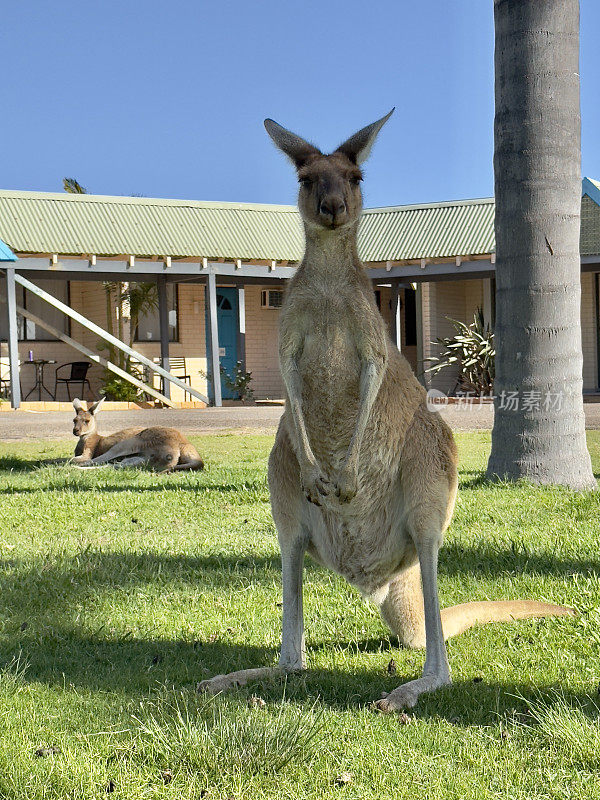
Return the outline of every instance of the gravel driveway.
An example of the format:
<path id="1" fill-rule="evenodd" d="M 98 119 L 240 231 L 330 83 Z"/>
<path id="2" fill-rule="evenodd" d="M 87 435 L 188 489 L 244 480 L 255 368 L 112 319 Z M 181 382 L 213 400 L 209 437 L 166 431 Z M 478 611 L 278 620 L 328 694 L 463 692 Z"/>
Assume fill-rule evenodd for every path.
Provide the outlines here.
<path id="1" fill-rule="evenodd" d="M 121 411 L 103 411 L 99 416 L 100 431 L 108 433 L 121 428 L 142 425 L 150 427 L 156 425 L 174 427 L 186 433 L 197 434 L 229 431 L 263 433 L 274 433 L 283 410 L 283 406 L 237 406 L 196 410 L 161 409 Z M 47 439 L 72 439 L 72 426 L 73 412 L 57 412 L 7 411 L 0 413 L 0 441 Z M 491 404 L 464 409 L 448 406 L 440 412 L 454 430 L 491 429 L 493 421 L 493 409 Z M 600 428 L 600 403 L 585 403 L 586 428 L 591 429 Z"/>

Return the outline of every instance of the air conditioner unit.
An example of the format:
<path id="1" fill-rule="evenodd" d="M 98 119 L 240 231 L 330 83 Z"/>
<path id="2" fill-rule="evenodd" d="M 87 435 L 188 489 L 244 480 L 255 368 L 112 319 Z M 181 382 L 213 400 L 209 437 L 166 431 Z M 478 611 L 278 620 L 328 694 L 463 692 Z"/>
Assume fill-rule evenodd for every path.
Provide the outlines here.
<path id="1" fill-rule="evenodd" d="M 281 308 L 283 301 L 283 290 L 261 290 L 261 307 L 271 309 L 277 309 Z"/>

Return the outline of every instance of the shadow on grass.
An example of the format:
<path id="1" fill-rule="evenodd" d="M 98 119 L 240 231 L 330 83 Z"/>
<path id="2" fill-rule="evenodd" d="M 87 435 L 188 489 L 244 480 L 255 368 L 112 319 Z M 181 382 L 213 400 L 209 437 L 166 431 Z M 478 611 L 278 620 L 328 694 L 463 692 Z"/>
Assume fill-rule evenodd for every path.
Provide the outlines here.
<path id="1" fill-rule="evenodd" d="M 500 547 L 491 542 L 483 542 L 475 546 L 468 546 L 454 542 L 448 542 L 441 548 L 439 556 L 439 574 L 450 576 L 462 574 L 484 577 L 508 573 L 520 575 L 525 574 L 552 574 L 558 576 L 571 575 L 575 573 L 589 575 L 600 571 L 600 559 L 587 558 L 566 558 L 549 551 L 530 552 L 522 546 Z"/>
<path id="2" fill-rule="evenodd" d="M 218 640 L 208 642 L 176 641 L 159 638 L 112 637 L 102 638 L 101 634 L 82 636 L 74 630 L 56 628 L 51 635 L 23 634 L 19 641 L 6 642 L 0 646 L 0 666 L 7 664 L 18 654 L 22 664 L 27 663 L 24 680 L 54 688 L 123 693 L 133 698 L 147 697 L 150 692 L 164 689 L 196 691 L 197 683 L 211 676 L 247 668 L 277 665 L 278 649 Z M 316 648 L 308 648 L 309 670 L 285 676 L 277 674 L 226 694 L 229 701 L 245 706 L 250 695 L 258 694 L 267 702 L 279 702 L 284 694 L 289 702 L 304 705 L 318 699 L 324 706 L 340 710 L 352 710 L 370 704 L 406 681 L 419 677 L 419 671 L 389 676 L 379 663 L 351 671 L 310 667 L 311 654 Z M 423 696 L 413 714 L 420 719 L 440 718 L 459 726 L 494 726 L 502 718 L 526 711 L 528 700 L 536 700 L 545 695 L 551 698 L 558 688 L 565 700 L 585 705 L 590 699 L 585 693 L 571 694 L 554 685 L 539 685 L 490 682 L 476 678 L 459 681 L 430 695 Z"/>
<path id="3" fill-rule="evenodd" d="M 64 475 L 43 475 L 43 485 L 23 486 L 3 486 L 0 490 L 0 495 L 35 495 L 42 491 L 57 491 L 75 494 L 93 492 L 103 494 L 115 494 L 135 492 L 160 492 L 172 490 L 178 491 L 201 492 L 208 491 L 227 494 L 233 492 L 268 492 L 266 479 L 242 478 L 236 483 L 211 480 L 207 472 L 182 472 L 177 475 L 157 472 L 149 468 L 114 469 L 110 467 L 91 469 L 69 467 L 68 463 L 69 459 L 54 459 L 30 461 L 16 457 L 0 458 L 0 470 L 16 473 L 34 473 L 47 466 L 67 466 Z M 89 477 L 102 480 L 118 479 L 116 483 L 87 482 Z M 154 480 L 154 483 L 146 483 L 148 479 Z"/>
<path id="4" fill-rule="evenodd" d="M 155 583 L 171 590 L 183 585 L 206 590 L 224 588 L 246 590 L 251 582 L 271 586 L 280 578 L 280 560 L 278 556 L 261 556 L 252 554 L 191 556 L 182 554 L 115 552 L 104 552 L 87 548 L 72 557 L 59 557 L 54 561 L 21 562 L 17 557 L 0 560 L 2 591 L 0 595 L 0 614 L 39 613 L 52 617 L 56 609 L 68 614 L 68 601 L 81 596 L 91 596 L 100 592 L 120 590 Z M 308 565 L 313 571 L 320 567 Z"/>
<path id="5" fill-rule="evenodd" d="M 114 632 L 109 621 L 93 632 L 78 624 L 79 614 L 87 604 L 94 604 L 104 593 L 157 583 L 165 593 L 173 594 L 183 583 L 209 592 L 217 588 L 239 589 L 240 600 L 253 583 L 269 586 L 279 582 L 279 559 L 274 556 L 192 556 L 155 553 L 109 553 L 87 550 L 69 558 L 25 564 L 16 559 L 3 562 L 0 614 L 5 620 L 0 646 L 0 666 L 19 654 L 29 665 L 24 679 L 59 688 L 71 684 L 76 688 L 122 692 L 135 698 L 161 686 L 187 688 L 212 675 L 250 667 L 275 665 L 277 658 L 277 648 L 236 641 L 241 631 L 215 630 L 204 639 L 157 637 Z M 357 641 L 328 641 L 309 643 L 309 665 L 312 653 L 329 650 L 352 656 L 362 653 L 373 654 L 373 665 L 350 672 L 332 669 L 316 669 L 287 678 L 286 697 L 301 704 L 318 696 L 325 705 L 340 708 L 353 708 L 368 703 L 418 674 L 389 676 L 385 669 L 389 647 L 397 647 L 397 639 L 384 636 Z M 525 685 L 521 686 L 465 681 L 420 701 L 418 716 L 438 716 L 460 725 L 488 725 L 497 723 L 498 715 L 520 705 L 515 696 L 534 698 L 536 693 L 549 687 Z M 267 700 L 278 700 L 282 694 L 282 678 L 248 686 L 239 692 L 242 704 L 256 690 Z M 470 571 L 478 571 L 473 561 L 481 562 L 481 555 L 474 551 L 466 554 Z M 512 551 L 505 555 L 514 569 L 522 568 Z M 557 564 L 542 557 L 542 564 L 557 572 Z M 308 566 L 307 575 L 323 571 L 317 566 Z M 571 571 L 574 565 L 568 561 L 560 566 Z M 248 632 L 260 641 L 261 630 Z"/>
<path id="6" fill-rule="evenodd" d="M 461 470 L 459 474 L 459 491 L 462 490 L 478 489 L 483 487 L 492 488 L 498 484 L 487 478 L 485 472 L 475 471 L 467 471 Z"/>
<path id="7" fill-rule="evenodd" d="M 486 475 L 485 471 L 459 469 L 459 491 L 483 488 L 517 488 L 528 485 L 535 486 L 534 482 L 530 484 L 525 478 L 522 482 L 518 481 L 514 483 L 497 480 L 489 479 Z M 593 472 L 594 476 L 596 480 L 600 480 L 600 472 Z M 564 491 L 569 491 L 566 487 Z"/>
<path id="8" fill-rule="evenodd" d="M 44 467 L 53 466 L 65 466 L 71 458 L 61 457 L 45 459 L 28 459 L 18 456 L 2 456 L 0 459 L 0 471 L 15 472 L 34 472 Z"/>
<path id="9" fill-rule="evenodd" d="M 160 480 L 160 484 L 144 485 L 139 483 L 108 486 L 96 485 L 79 485 L 50 482 L 44 486 L 35 488 L 25 487 L 6 487 L 0 490 L 0 495 L 20 495 L 39 494 L 40 490 L 65 492 L 75 494 L 92 492 L 103 494 L 115 494 L 137 492 L 145 492 L 182 491 L 197 492 L 212 491 L 226 494 L 234 492 L 266 492 L 268 487 L 262 482 L 247 482 L 242 486 L 238 484 L 229 484 L 189 483 L 184 479 L 181 483 L 167 480 L 161 474 L 145 472 L 157 476 Z"/>
<path id="10" fill-rule="evenodd" d="M 247 591 L 253 584 L 270 587 L 280 584 L 280 558 L 278 554 L 262 555 L 251 552 L 197 555 L 158 552 L 104 551 L 88 547 L 73 555 L 58 555 L 52 558 L 24 560 L 12 555 L 0 560 L 0 615 L 5 618 L 25 614 L 39 614 L 50 617 L 56 612 L 67 613 L 69 602 L 101 593 L 155 584 L 165 591 L 178 591 L 186 587 L 209 592 L 216 589 Z M 440 552 L 439 573 L 446 576 L 469 575 L 485 577 L 503 574 L 549 574 L 557 576 L 600 573 L 600 559 L 562 558 L 554 553 L 546 551 L 529 552 L 519 547 L 501 547 L 484 541 L 478 547 L 449 542 Z M 305 561 L 305 581 L 311 580 L 311 575 L 332 573 L 307 557 Z"/>

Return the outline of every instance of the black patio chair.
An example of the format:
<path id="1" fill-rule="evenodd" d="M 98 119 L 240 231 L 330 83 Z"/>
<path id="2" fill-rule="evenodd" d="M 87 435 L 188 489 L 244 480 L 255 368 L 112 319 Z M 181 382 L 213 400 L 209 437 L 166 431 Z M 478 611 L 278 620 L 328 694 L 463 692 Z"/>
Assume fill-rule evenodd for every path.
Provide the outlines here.
<path id="1" fill-rule="evenodd" d="M 191 376 L 187 372 L 186 361 L 185 357 L 170 357 L 169 362 L 169 372 L 176 377 L 188 383 L 191 383 Z M 164 378 L 161 376 L 160 380 L 161 392 L 164 392 Z M 155 357 L 154 362 L 160 365 L 162 364 L 162 359 Z M 191 400 L 192 395 L 184 391 L 184 400 L 189 395 Z"/>
<path id="2" fill-rule="evenodd" d="M 81 399 L 84 399 L 85 384 L 91 393 L 91 389 L 89 381 L 86 377 L 89 369 L 92 365 L 88 362 L 80 362 L 71 362 L 63 364 L 56 368 L 55 376 L 54 398 L 56 401 L 58 384 L 65 384 L 69 400 L 71 400 L 70 383 L 81 384 Z M 71 369 L 67 376 L 66 370 Z M 61 369 L 64 372 L 60 373 Z"/>

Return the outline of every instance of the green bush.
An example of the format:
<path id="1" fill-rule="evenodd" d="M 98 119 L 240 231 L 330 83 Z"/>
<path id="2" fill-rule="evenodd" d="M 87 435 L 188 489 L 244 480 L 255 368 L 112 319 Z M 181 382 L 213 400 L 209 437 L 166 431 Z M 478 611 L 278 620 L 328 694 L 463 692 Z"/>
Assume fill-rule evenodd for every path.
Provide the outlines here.
<path id="1" fill-rule="evenodd" d="M 459 370 L 457 381 L 459 391 L 467 393 L 487 396 L 492 394 L 495 371 L 495 358 L 494 335 L 489 325 L 484 322 L 482 309 L 478 309 L 474 316 L 472 323 L 468 324 L 447 317 L 457 332 L 454 337 L 438 338 L 433 343 L 440 347 L 440 354 L 426 359 L 434 364 L 425 371 L 435 374 L 458 364 Z"/>

